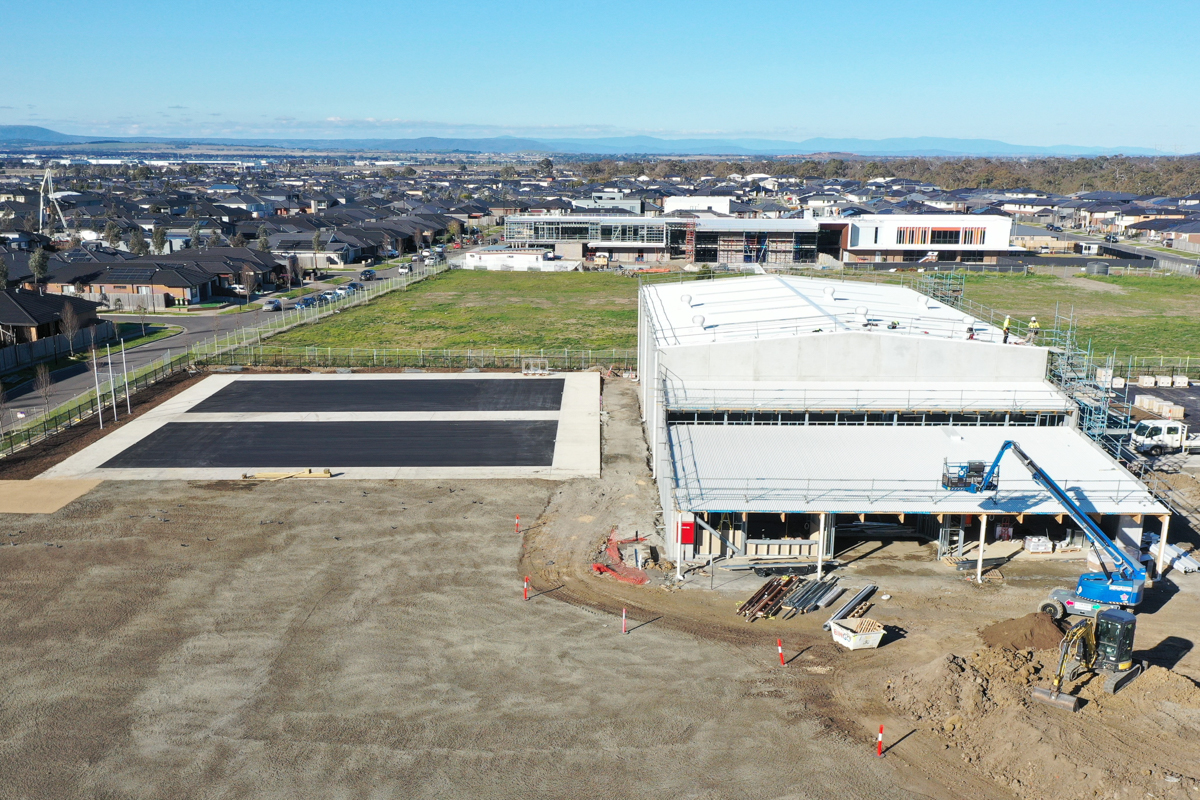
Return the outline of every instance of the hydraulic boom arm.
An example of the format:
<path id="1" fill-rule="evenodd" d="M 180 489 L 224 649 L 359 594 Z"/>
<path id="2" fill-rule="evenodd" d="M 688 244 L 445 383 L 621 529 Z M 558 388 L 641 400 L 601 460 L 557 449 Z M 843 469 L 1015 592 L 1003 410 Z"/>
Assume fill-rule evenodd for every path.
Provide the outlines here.
<path id="1" fill-rule="evenodd" d="M 996 486 L 994 482 L 1003 455 L 1010 450 L 1030 473 L 1036 482 L 1049 492 L 1082 530 L 1090 543 L 1102 553 L 1101 564 L 1102 572 L 1085 574 L 1080 577 L 1076 592 L 1079 596 L 1098 602 L 1125 605 L 1135 605 L 1141 601 L 1146 574 L 1145 568 L 1114 543 L 1101 529 L 1055 481 L 1027 455 L 1015 441 L 1009 440 L 1004 443 L 981 482 L 971 484 L 965 488 L 972 493 L 980 493 Z M 1104 566 L 1103 556 L 1107 556 L 1115 564 L 1115 574 L 1110 574 Z"/>

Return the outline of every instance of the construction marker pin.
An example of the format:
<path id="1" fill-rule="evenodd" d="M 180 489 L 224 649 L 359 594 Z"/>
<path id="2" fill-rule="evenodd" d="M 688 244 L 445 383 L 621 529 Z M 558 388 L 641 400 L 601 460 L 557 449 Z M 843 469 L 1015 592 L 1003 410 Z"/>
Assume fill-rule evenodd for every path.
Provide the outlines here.
<path id="1" fill-rule="evenodd" d="M 529 598 L 528 594 L 529 584 L 529 576 L 525 576 L 524 583 L 524 588 L 523 595 L 526 602 Z"/>
<path id="2" fill-rule="evenodd" d="M 519 536 L 520 530 L 520 520 L 519 515 L 516 516 L 515 527 L 515 531 Z"/>
<path id="3" fill-rule="evenodd" d="M 877 739 L 877 757 L 883 758 L 883 737 L 884 725 L 881 723 Z"/>
<path id="4" fill-rule="evenodd" d="M 622 633 L 624 634 L 628 633 L 627 626 L 627 615 L 626 610 L 624 607 L 622 610 Z"/>
<path id="5" fill-rule="evenodd" d="M 786 664 L 783 653 L 782 644 L 782 640 L 778 638 L 777 644 L 780 662 L 782 666 L 786 666 Z"/>

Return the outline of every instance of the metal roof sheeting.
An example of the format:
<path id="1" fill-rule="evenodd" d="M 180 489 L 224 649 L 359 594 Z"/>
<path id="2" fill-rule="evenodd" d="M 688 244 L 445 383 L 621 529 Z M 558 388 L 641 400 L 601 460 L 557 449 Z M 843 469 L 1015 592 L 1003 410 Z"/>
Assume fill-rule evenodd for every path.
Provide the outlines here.
<path id="1" fill-rule="evenodd" d="M 657 346 L 663 347 L 853 331 L 867 331 L 881 335 L 928 336 L 947 339 L 968 339 L 970 327 L 977 342 L 1000 344 L 1002 335 L 1000 330 L 911 289 L 896 286 L 779 275 L 756 275 L 716 280 L 650 284 L 643 287 L 644 307 L 650 316 Z"/>
<path id="2" fill-rule="evenodd" d="M 1001 464 L 998 492 L 986 494 L 947 491 L 940 486 L 943 462 L 992 461 L 1005 440 L 1013 439 L 1089 513 L 1163 514 L 1169 511 L 1156 501 L 1144 485 L 1073 428 L 1041 427 L 704 425 L 676 424 L 669 427 L 673 476 L 663 476 L 672 481 L 676 508 L 692 511 L 738 511 L 767 512 L 1060 514 L 1064 510 L 1036 483 L 1014 455 L 1006 454 Z"/>

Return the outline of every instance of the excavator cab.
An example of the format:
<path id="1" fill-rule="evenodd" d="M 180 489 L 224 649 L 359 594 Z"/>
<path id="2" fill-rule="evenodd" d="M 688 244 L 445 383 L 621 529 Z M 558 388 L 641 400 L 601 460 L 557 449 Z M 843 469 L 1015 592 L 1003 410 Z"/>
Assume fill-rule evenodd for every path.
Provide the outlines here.
<path id="1" fill-rule="evenodd" d="M 1096 618 L 1096 656 L 1095 667 L 1096 671 L 1125 672 L 1133 666 L 1133 644 L 1137 618 L 1131 613 L 1118 609 L 1109 609 L 1099 613 Z"/>

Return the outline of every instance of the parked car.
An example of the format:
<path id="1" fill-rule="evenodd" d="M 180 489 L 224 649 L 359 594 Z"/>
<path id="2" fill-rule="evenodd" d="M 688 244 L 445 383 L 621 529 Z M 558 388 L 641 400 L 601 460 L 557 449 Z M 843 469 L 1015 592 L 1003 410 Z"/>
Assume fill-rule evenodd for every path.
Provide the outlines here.
<path id="1" fill-rule="evenodd" d="M 245 286 L 242 284 L 230 284 L 228 287 L 229 289 L 237 294 L 245 294 L 246 290 Z"/>
<path id="2" fill-rule="evenodd" d="M 359 279 L 361 281 L 369 281 L 377 279 L 377 272 L 373 269 L 365 269 L 360 272 Z"/>
<path id="3" fill-rule="evenodd" d="M 262 311 L 282 311 L 283 309 L 282 303 L 277 299 L 267 299 L 262 304 Z"/>
<path id="4" fill-rule="evenodd" d="M 422 250 L 421 255 L 426 259 L 431 258 L 433 254 L 431 249 L 425 248 L 427 249 Z"/>
<path id="5" fill-rule="evenodd" d="M 354 291 L 345 286 L 337 286 L 333 291 L 337 298 L 343 298 L 348 296 Z"/>
<path id="6" fill-rule="evenodd" d="M 339 298 L 339 296 L 336 291 L 331 289 L 323 291 L 318 297 L 319 302 L 322 298 L 324 302 L 331 302 Z"/>
<path id="7" fill-rule="evenodd" d="M 347 284 L 348 288 L 355 292 L 365 290 L 366 287 L 361 283 L 357 282 L 352 282 Z"/>

